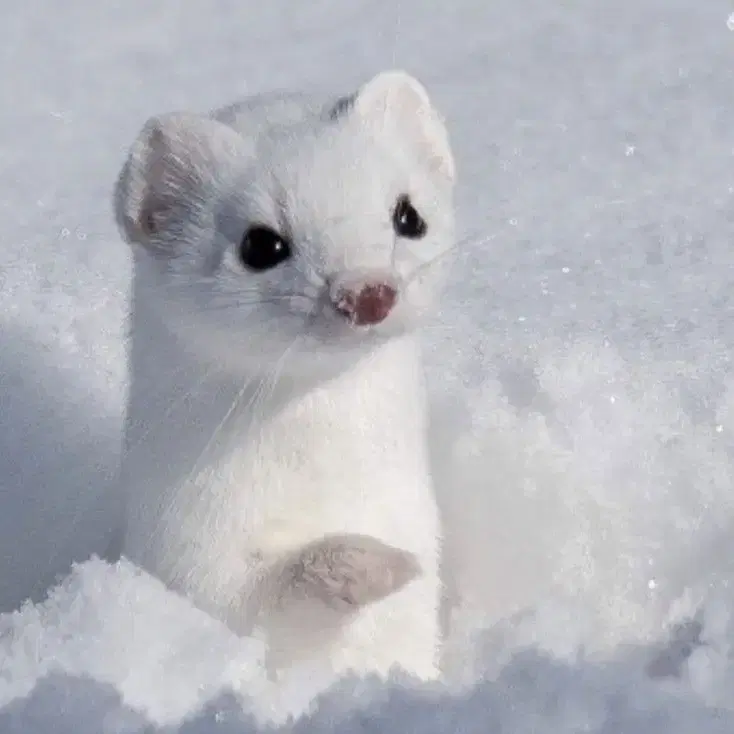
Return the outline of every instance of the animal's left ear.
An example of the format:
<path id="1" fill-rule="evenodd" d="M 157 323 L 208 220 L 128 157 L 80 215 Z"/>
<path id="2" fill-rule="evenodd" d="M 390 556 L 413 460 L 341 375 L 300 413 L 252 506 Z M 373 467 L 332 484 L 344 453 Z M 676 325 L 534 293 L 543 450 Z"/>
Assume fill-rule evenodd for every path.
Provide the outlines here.
<path id="1" fill-rule="evenodd" d="M 416 146 L 417 152 L 426 157 L 430 167 L 451 180 L 455 178 L 455 165 L 446 128 L 438 112 L 434 107 L 424 86 L 416 79 L 404 71 L 394 70 L 380 73 L 361 87 L 351 101 L 351 107 L 375 132 L 396 135 L 403 141 Z"/>

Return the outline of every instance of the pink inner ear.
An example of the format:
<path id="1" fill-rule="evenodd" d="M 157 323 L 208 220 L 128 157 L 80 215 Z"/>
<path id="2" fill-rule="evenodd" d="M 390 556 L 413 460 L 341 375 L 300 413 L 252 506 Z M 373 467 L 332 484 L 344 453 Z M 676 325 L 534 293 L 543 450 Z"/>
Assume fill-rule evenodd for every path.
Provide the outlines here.
<path id="1" fill-rule="evenodd" d="M 140 223 L 140 228 L 146 236 L 150 236 L 156 234 L 158 230 L 156 219 L 152 210 L 150 209 L 145 209 L 142 215 Z"/>
<path id="2" fill-rule="evenodd" d="M 164 197 L 159 195 L 149 187 L 148 191 L 144 197 L 142 203 L 137 224 L 138 229 L 147 237 L 158 234 L 166 227 L 166 213 L 167 205 Z"/>

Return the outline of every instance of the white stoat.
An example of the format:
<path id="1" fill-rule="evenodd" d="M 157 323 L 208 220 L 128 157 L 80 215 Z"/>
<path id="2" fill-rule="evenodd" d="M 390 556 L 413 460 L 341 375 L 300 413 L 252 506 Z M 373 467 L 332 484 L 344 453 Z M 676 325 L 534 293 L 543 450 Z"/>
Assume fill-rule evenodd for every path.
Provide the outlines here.
<path id="1" fill-rule="evenodd" d="M 423 86 L 407 73 L 381 72 L 351 96 L 324 101 L 297 96 L 260 97 L 202 116 L 180 112 L 150 119 L 134 143 L 115 188 L 115 207 L 120 228 L 134 252 L 134 281 L 130 328 L 130 389 L 121 480 L 127 508 L 122 553 L 242 635 L 264 629 L 274 669 L 306 657 L 326 659 L 336 671 L 387 674 L 394 665 L 424 680 L 438 676 L 441 530 L 426 448 L 427 409 L 416 329 L 438 296 L 453 247 L 453 160 L 446 131 Z"/>

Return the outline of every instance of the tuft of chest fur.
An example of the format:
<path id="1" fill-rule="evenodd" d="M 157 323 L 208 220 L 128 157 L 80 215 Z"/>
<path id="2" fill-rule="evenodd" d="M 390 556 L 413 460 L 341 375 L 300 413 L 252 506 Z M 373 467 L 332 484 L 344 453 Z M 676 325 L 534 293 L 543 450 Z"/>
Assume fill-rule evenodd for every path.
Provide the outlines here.
<path id="1" fill-rule="evenodd" d="M 256 405 L 220 432 L 218 439 L 205 450 L 196 472 L 177 477 L 161 496 L 138 491 L 131 507 L 138 536 L 129 538 L 128 555 L 220 617 L 249 597 L 255 606 L 261 571 L 286 553 L 328 535 L 350 533 L 367 535 L 416 554 L 428 569 L 436 566 L 440 529 L 426 453 L 424 393 L 415 346 L 411 340 L 390 343 L 350 371 L 291 400 L 273 413 Z"/>
<path id="2" fill-rule="evenodd" d="M 425 524 L 432 523 L 432 493 L 425 458 L 423 410 L 415 387 L 397 393 L 396 385 L 371 389 L 363 381 L 337 380 L 333 385 L 310 392 L 261 426 L 249 449 L 239 456 L 231 456 L 219 470 L 229 484 L 248 488 L 237 495 L 235 511 L 251 534 L 247 545 L 268 552 L 281 552 L 330 532 L 352 532 L 368 534 L 415 551 L 421 540 L 413 536 L 429 531 L 416 515 L 424 507 Z"/>

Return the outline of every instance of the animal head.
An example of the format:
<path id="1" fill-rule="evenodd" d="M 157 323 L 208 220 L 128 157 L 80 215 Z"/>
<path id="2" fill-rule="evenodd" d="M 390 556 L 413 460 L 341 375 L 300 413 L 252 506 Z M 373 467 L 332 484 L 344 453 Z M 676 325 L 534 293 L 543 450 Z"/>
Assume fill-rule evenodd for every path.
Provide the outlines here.
<path id="1" fill-rule="evenodd" d="M 381 72 L 352 95 L 291 125 L 260 126 L 256 135 L 248 136 L 246 117 L 241 130 L 209 117 L 175 113 L 150 119 L 134 143 L 117 183 L 115 198 L 117 220 L 124 237 L 135 247 L 136 267 L 144 268 L 161 297 L 157 301 L 186 340 L 224 367 L 266 371 L 281 367 L 286 353 L 299 355 L 288 364 L 348 359 L 414 328 L 436 300 L 453 248 L 453 159 L 446 131 L 423 86 L 405 72 Z"/>

